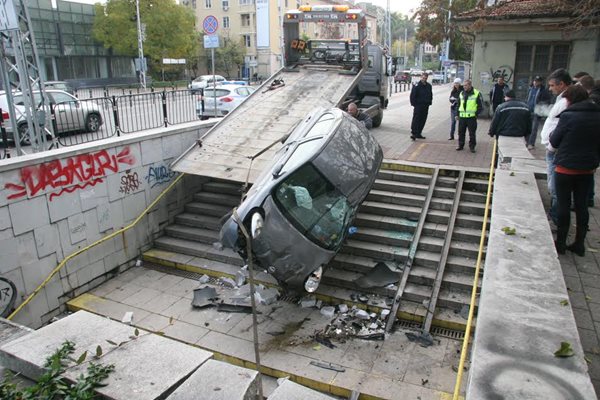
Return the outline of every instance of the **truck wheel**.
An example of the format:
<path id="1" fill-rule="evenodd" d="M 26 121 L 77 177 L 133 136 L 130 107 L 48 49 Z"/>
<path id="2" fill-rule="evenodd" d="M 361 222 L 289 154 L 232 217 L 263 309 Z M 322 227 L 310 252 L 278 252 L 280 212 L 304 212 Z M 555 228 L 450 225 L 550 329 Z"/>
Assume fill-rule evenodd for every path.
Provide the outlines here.
<path id="1" fill-rule="evenodd" d="M 383 111 L 384 110 L 380 109 L 378 114 L 372 119 L 373 125 L 374 128 L 379 127 L 381 124 L 383 117 Z"/>

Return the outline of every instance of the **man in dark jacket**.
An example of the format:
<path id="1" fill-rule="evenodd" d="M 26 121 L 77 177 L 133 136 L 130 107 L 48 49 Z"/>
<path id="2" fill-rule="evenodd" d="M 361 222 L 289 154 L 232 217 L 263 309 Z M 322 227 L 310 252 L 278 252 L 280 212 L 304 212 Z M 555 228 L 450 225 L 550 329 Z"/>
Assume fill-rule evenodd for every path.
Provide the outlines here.
<path id="1" fill-rule="evenodd" d="M 411 139 L 425 139 L 422 133 L 428 114 L 428 109 L 432 102 L 432 86 L 427 81 L 429 75 L 425 72 L 421 75 L 421 80 L 413 86 L 410 96 L 410 103 L 413 108 L 413 116 L 411 126 Z"/>
<path id="2" fill-rule="evenodd" d="M 494 136 L 528 137 L 531 132 L 531 114 L 529 110 L 528 105 L 521 101 L 515 100 L 515 91 L 509 90 L 504 98 L 505 102 L 501 104 L 497 108 L 490 126 L 489 135 Z"/>
<path id="3" fill-rule="evenodd" d="M 538 130 L 543 117 L 539 113 L 539 106 L 536 114 L 536 106 L 547 105 L 551 102 L 552 95 L 545 87 L 543 84 L 543 80 L 540 76 L 536 76 L 528 92 L 527 99 L 527 103 L 531 113 L 532 124 L 531 133 L 527 139 L 527 148 L 531 150 L 534 148 L 536 142 Z"/>
<path id="4" fill-rule="evenodd" d="M 367 129 L 371 129 L 373 127 L 372 120 L 370 116 L 364 112 L 360 111 L 355 103 L 350 103 L 347 108 L 347 112 L 359 121 L 363 123 L 363 124 Z"/>
<path id="5" fill-rule="evenodd" d="M 490 92 L 490 103 L 492 104 L 492 108 L 494 113 L 499 105 L 504 102 L 504 98 L 506 94 L 510 88 L 505 82 L 503 77 L 499 76 L 497 79 L 497 83 L 493 86 Z"/>

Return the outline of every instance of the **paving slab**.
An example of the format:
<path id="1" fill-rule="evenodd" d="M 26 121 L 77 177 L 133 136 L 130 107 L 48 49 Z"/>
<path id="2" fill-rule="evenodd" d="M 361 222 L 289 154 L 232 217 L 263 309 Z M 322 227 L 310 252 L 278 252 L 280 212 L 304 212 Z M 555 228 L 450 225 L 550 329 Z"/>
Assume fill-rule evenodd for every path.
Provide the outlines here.
<path id="1" fill-rule="evenodd" d="M 257 371 L 232 365 L 227 363 L 214 360 L 209 360 L 199 368 L 180 386 L 166 399 L 171 400 L 187 400 L 200 398 L 204 400 L 255 400 L 258 390 Z"/>
<path id="2" fill-rule="evenodd" d="M 268 398 L 268 400 L 332 400 L 334 398 L 305 387 L 286 379 L 281 382 L 281 383 Z"/>
<path id="3" fill-rule="evenodd" d="M 98 389 L 99 393 L 107 399 L 140 400 L 164 398 L 167 393 L 175 388 L 201 365 L 212 357 L 212 353 L 166 338 L 142 330 L 136 337 L 134 328 L 85 311 L 80 311 L 0 347 L 0 362 L 12 370 L 19 372 L 32 379 L 37 379 L 43 372 L 44 360 L 67 340 L 76 344 L 76 358 L 85 351 L 95 355 L 97 346 L 101 346 L 103 354 L 97 361 L 89 358 L 82 364 L 69 367 L 65 373 L 66 378 L 74 382 L 87 368 L 90 361 L 99 362 L 104 365 L 113 364 L 115 369 L 105 381 L 107 385 Z M 126 342 L 118 347 L 108 344 L 107 339 L 117 343 Z"/>

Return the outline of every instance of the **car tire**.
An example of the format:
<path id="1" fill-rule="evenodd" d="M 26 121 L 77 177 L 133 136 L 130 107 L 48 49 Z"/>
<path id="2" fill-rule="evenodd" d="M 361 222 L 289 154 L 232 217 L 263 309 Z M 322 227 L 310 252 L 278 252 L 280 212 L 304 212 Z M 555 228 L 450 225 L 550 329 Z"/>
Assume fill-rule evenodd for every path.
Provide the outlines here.
<path id="1" fill-rule="evenodd" d="M 85 124 L 85 128 L 87 132 L 96 132 L 99 130 L 102 123 L 102 120 L 99 114 L 95 113 L 90 113 L 86 118 Z"/>
<path id="2" fill-rule="evenodd" d="M 17 128 L 20 141 L 20 144 L 28 146 L 31 145 L 31 141 L 29 129 L 28 125 L 25 123 L 21 123 Z"/>
<path id="3" fill-rule="evenodd" d="M 373 127 L 376 128 L 380 126 L 382 122 L 383 116 L 383 111 L 380 107 L 379 112 L 372 120 Z"/>

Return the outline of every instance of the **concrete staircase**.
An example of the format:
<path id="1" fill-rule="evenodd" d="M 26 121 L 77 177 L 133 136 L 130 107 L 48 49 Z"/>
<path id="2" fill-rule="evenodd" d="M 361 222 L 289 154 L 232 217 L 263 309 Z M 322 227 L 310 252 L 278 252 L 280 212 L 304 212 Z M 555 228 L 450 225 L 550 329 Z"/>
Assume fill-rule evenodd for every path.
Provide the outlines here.
<path id="1" fill-rule="evenodd" d="M 380 261 L 396 262 L 400 267 L 406 262 L 409 250 L 432 177 L 431 172 L 382 169 L 369 195 L 358 211 L 354 224 L 359 230 L 347 239 L 346 243 L 327 269 L 318 292 L 326 301 L 355 303 L 355 293 L 362 292 L 353 281 L 367 273 Z M 155 248 L 163 252 L 156 254 L 152 250 L 143 256 L 148 260 L 161 263 L 161 254 L 172 252 L 197 257 L 195 264 L 203 264 L 216 271 L 233 271 L 232 267 L 244 265 L 242 259 L 230 249 L 221 249 L 217 244 L 221 218 L 240 202 L 241 192 L 239 184 L 215 181 L 204 184 L 201 192 L 194 195 L 194 200 L 186 205 L 184 212 L 175 218 L 175 223 L 165 228 L 165 235 L 155 240 Z M 484 211 L 487 181 L 475 173 L 467 175 L 463 185 L 460 203 L 438 301 L 434 325 L 460 330 L 466 321 L 458 312 L 469 303 Z M 438 178 L 400 309 L 401 318 L 420 322 L 427 311 L 423 303 L 429 300 L 440 259 L 458 181 L 458 170 L 444 170 Z M 382 287 L 368 290 L 369 294 L 379 299 L 370 305 L 385 307 L 395 295 L 395 289 Z M 165 265 L 172 265 L 165 259 Z"/>

